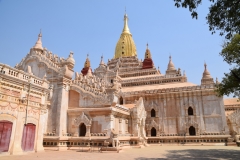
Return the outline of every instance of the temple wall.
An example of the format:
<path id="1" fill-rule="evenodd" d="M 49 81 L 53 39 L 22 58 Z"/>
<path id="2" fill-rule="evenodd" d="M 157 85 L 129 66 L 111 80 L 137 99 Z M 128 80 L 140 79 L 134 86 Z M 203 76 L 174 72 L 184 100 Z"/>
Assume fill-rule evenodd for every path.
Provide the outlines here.
<path id="1" fill-rule="evenodd" d="M 105 132 L 105 131 L 110 129 L 110 125 L 109 121 L 106 121 L 106 117 L 104 116 L 94 116 L 96 117 L 92 117 L 92 120 L 91 133 L 100 133 Z"/>
<path id="2" fill-rule="evenodd" d="M 80 95 L 79 93 L 73 90 L 70 90 L 69 93 L 69 101 L 68 108 L 78 108 L 79 107 L 79 103 Z"/>
<path id="3" fill-rule="evenodd" d="M 174 94 L 170 94 L 152 95 L 144 96 L 144 102 L 147 113 L 147 117 L 146 121 L 148 137 L 151 132 L 152 127 L 156 128 L 157 132 L 157 136 L 161 134 L 169 134 L 174 135 L 189 134 L 189 127 L 194 126 L 196 133 L 196 135 L 205 134 L 228 134 L 228 129 L 225 118 L 225 115 L 222 97 L 217 97 L 213 91 L 207 92 L 179 92 Z M 125 97 L 124 100 L 130 104 L 133 99 L 132 97 Z M 157 112 L 155 117 L 151 117 L 151 109 L 153 109 Z M 188 109 L 190 106 L 193 110 L 193 115 L 188 115 Z M 156 122 L 157 125 L 154 126 L 152 121 Z M 135 94 L 134 99 L 137 99 Z"/>
<path id="4" fill-rule="evenodd" d="M 2 142 L 1 145 L 1 149 L 5 148 L 4 152 L 6 152 L 9 154 L 21 154 L 27 151 L 26 147 L 30 147 L 30 151 L 34 151 L 36 152 L 44 150 L 42 143 L 47 119 L 47 105 L 46 105 L 48 90 L 48 84 L 42 80 L 36 77 L 23 72 L 5 65 L 0 64 L 0 125 L 5 126 L 1 133 L 5 137 L 4 142 L 8 145 L 4 147 Z M 33 139 L 29 140 L 28 132 L 25 132 L 25 128 L 30 126 L 34 128 L 31 132 Z M 28 142 L 25 146 L 26 140 L 34 144 L 29 146 Z"/>

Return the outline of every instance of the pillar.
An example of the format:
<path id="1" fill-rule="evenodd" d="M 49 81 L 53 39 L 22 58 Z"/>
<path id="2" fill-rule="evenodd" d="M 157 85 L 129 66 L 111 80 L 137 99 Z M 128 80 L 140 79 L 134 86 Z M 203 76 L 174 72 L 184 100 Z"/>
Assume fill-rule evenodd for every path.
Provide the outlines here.
<path id="1" fill-rule="evenodd" d="M 86 125 L 86 135 L 84 136 L 89 137 L 91 136 L 90 131 L 90 129 L 91 125 Z"/>

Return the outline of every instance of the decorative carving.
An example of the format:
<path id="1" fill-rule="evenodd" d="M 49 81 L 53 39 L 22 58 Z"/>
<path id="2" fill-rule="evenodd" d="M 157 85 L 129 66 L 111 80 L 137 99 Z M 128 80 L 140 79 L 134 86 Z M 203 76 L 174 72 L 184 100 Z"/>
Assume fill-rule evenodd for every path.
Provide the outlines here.
<path id="1" fill-rule="evenodd" d="M 92 123 L 92 119 L 88 118 L 83 111 L 82 113 L 79 117 L 74 120 L 74 123 L 77 127 L 78 126 L 82 123 L 84 123 L 86 125 L 91 125 Z"/>

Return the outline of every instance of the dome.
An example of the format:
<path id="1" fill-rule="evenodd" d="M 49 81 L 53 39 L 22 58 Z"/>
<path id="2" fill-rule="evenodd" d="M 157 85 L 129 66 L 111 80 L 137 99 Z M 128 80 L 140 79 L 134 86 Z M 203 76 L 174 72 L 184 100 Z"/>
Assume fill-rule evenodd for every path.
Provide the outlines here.
<path id="1" fill-rule="evenodd" d="M 67 62 L 74 64 L 75 64 L 75 61 L 73 57 L 73 52 L 70 52 L 68 59 L 67 57 Z"/>
<path id="2" fill-rule="evenodd" d="M 114 58 L 127 57 L 132 56 L 136 56 L 137 54 L 136 47 L 131 34 L 127 24 L 128 18 L 126 14 L 124 16 L 124 27 L 121 35 L 120 38 L 117 43 L 115 50 L 115 54 Z"/>

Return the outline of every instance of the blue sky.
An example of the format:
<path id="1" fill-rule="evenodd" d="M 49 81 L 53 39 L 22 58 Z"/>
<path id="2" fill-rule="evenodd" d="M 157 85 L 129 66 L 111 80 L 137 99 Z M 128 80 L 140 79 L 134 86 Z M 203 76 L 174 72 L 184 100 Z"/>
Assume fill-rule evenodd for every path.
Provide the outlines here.
<path id="1" fill-rule="evenodd" d="M 217 34 L 211 35 L 205 18 L 208 12 L 209 2 L 205 1 L 198 9 L 199 16 L 198 20 L 192 19 L 190 13 L 187 9 L 177 9 L 174 5 L 173 0 L 153 0 L 149 1 L 145 0 L 116 0 L 112 1 L 106 0 L 42 0 L 0 0 L 0 53 L 1 57 L 0 62 L 13 66 L 17 63 L 28 53 L 30 49 L 36 42 L 38 33 L 42 28 L 42 42 L 44 47 L 61 57 L 68 57 L 70 51 L 74 51 L 74 57 L 76 62 L 74 70 L 80 72 L 84 65 L 87 53 L 89 53 L 92 68 L 95 69 L 99 64 L 101 55 L 103 54 L 105 63 L 109 59 L 113 58 L 116 44 L 120 36 L 123 26 L 123 19 L 125 7 L 127 8 L 127 13 L 129 17 L 129 27 L 136 45 L 139 59 L 143 59 L 146 48 L 146 43 L 148 43 L 155 66 L 159 66 L 162 73 L 165 73 L 169 59 L 170 53 L 175 67 L 186 71 L 188 81 L 196 84 L 200 84 L 204 67 L 204 61 L 206 61 L 208 69 L 215 80 L 216 76 L 220 81 L 225 73 L 229 71 L 229 67 L 219 55 L 224 38 Z"/>

